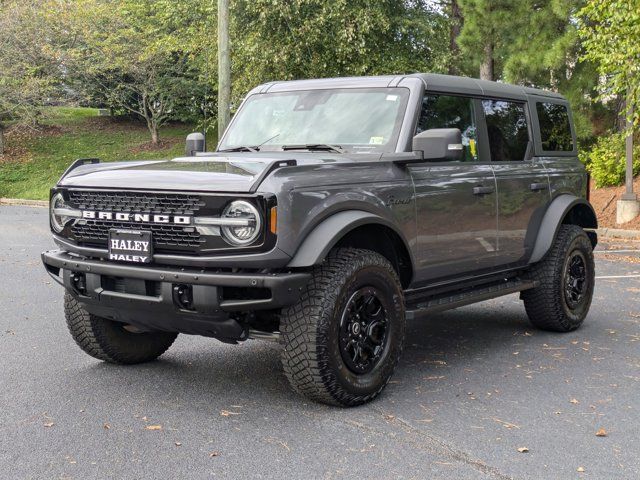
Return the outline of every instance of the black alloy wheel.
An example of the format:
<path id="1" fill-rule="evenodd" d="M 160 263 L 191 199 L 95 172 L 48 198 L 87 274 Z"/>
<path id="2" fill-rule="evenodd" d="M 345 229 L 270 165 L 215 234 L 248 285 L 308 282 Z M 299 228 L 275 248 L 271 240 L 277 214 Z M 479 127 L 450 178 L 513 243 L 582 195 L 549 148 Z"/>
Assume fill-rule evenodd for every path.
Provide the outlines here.
<path id="1" fill-rule="evenodd" d="M 383 297 L 375 288 L 367 286 L 354 292 L 348 301 L 341 318 L 340 325 L 340 352 L 343 360 L 347 366 L 353 373 L 360 374 L 368 373 L 376 366 L 383 354 L 387 340 L 388 316 Z"/>

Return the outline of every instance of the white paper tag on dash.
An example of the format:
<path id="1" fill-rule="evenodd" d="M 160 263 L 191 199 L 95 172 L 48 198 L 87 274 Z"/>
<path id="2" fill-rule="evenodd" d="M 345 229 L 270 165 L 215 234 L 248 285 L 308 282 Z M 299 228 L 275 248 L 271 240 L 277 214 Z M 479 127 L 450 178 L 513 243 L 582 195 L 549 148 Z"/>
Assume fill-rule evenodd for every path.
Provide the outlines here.
<path id="1" fill-rule="evenodd" d="M 387 95 L 386 97 L 386 101 L 393 101 L 393 102 L 397 101 L 398 97 L 398 95 Z"/>

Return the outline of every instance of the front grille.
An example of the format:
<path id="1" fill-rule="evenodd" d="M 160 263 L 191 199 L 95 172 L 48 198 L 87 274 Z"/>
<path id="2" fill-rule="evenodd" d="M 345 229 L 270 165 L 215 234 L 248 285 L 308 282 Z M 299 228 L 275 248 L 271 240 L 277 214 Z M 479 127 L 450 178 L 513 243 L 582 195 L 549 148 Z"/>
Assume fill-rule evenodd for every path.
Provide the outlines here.
<path id="1" fill-rule="evenodd" d="M 206 205 L 201 195 L 193 194 L 150 192 L 124 192 L 110 191 L 68 190 L 68 200 L 71 206 L 83 210 L 113 212 L 172 215 L 194 215 Z M 104 220 L 80 219 L 71 228 L 71 232 L 78 243 L 87 246 L 107 248 L 109 229 L 152 230 L 154 247 L 157 251 L 197 252 L 207 241 L 191 226 L 168 225 Z"/>
<path id="2" fill-rule="evenodd" d="M 84 191 L 70 190 L 69 195 L 69 201 L 73 207 L 86 210 L 92 210 L 118 212 L 126 212 L 183 215 L 193 215 L 205 204 L 199 195 L 141 192 L 114 192 Z"/>
<path id="3" fill-rule="evenodd" d="M 209 255 L 228 252 L 239 254 L 260 249 L 271 249 L 275 244 L 275 236 L 263 233 L 253 246 L 245 248 L 231 246 L 222 236 L 217 226 L 195 227 L 194 222 L 187 224 L 153 222 L 153 215 L 179 216 L 216 218 L 220 217 L 228 204 L 240 195 L 229 196 L 212 193 L 165 191 L 129 191 L 78 189 L 60 189 L 66 201 L 72 209 L 93 212 L 96 218 L 78 218 L 69 223 L 59 235 L 82 247 L 108 249 L 109 231 L 113 229 L 152 231 L 154 253 L 168 255 Z M 135 221 L 133 217 L 123 221 L 122 214 L 117 219 L 115 214 L 109 219 L 98 217 L 100 212 L 106 213 L 149 214 L 151 222 Z M 247 197 L 263 214 L 269 209 L 271 204 L 275 205 L 275 199 L 267 201 L 261 197 L 255 198 Z"/>
<path id="4" fill-rule="evenodd" d="M 175 247 L 190 248 L 197 248 L 205 243 L 205 239 L 192 227 L 185 227 L 168 225 L 152 224 L 148 224 L 143 226 L 138 223 L 124 222 L 118 222 L 99 220 L 80 220 L 72 227 L 72 231 L 75 238 L 85 244 L 106 247 L 108 239 L 108 233 L 110 229 L 129 229 L 136 230 L 141 229 L 153 231 L 153 239 L 154 247 L 160 249 L 171 249 Z"/>

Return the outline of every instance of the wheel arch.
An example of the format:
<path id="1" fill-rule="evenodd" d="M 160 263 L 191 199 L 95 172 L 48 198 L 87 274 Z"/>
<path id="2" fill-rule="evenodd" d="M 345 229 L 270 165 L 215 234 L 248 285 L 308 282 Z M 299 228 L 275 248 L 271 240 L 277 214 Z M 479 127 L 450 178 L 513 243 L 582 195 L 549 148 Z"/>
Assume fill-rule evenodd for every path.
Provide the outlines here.
<path id="1" fill-rule="evenodd" d="M 572 195 L 564 194 L 554 199 L 549 206 L 542 220 L 531 256 L 530 263 L 534 263 L 539 261 L 544 257 L 551 247 L 558 233 L 560 225 L 567 224 L 577 225 L 585 229 L 590 229 L 587 233 L 594 249 L 597 243 L 597 235 L 595 231 L 598 228 L 597 217 L 594 210 L 587 200 Z"/>
<path id="2" fill-rule="evenodd" d="M 324 220 L 311 231 L 303 241 L 287 266 L 293 268 L 309 267 L 321 263 L 334 247 L 345 247 L 360 248 L 375 251 L 389 260 L 398 274 L 404 288 L 408 287 L 413 277 L 413 261 L 411 253 L 403 237 L 391 223 L 385 219 L 372 213 L 358 210 L 350 210 L 336 213 Z"/>

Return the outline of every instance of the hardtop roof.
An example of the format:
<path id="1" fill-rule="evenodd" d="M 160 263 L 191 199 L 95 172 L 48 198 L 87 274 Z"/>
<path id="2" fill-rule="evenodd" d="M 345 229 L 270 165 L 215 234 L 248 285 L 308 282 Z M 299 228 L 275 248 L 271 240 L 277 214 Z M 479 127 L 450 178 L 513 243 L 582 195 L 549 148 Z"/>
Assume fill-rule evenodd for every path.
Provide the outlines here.
<path id="1" fill-rule="evenodd" d="M 267 83 L 255 88 L 252 93 L 280 92 L 300 90 L 307 90 L 333 88 L 378 88 L 398 86 L 404 79 L 417 78 L 423 82 L 426 90 L 431 91 L 525 100 L 530 96 L 550 97 L 559 100 L 564 100 L 563 96 L 557 93 L 545 90 L 503 83 L 465 77 L 428 73 L 415 73 L 406 75 L 395 75 L 352 77 L 281 81 Z"/>

